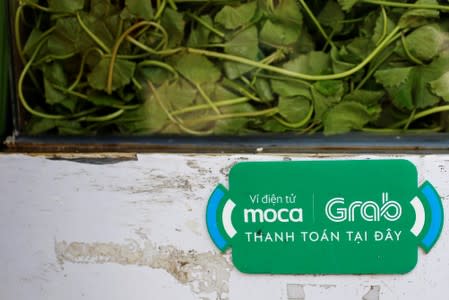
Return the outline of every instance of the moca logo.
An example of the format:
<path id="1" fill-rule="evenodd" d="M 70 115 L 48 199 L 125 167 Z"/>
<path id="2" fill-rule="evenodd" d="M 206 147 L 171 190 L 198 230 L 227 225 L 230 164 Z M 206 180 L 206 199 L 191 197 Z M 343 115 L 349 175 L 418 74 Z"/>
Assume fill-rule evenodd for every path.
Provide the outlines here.
<path id="1" fill-rule="evenodd" d="M 332 199 L 326 204 L 325 213 L 329 220 L 336 222 L 354 222 L 358 216 L 362 219 L 368 222 L 379 222 L 383 218 L 391 222 L 397 221 L 402 216 L 402 207 L 398 202 L 389 200 L 389 193 L 382 193 L 382 203 L 380 206 L 377 202 L 369 201 L 364 202 L 360 201 L 354 201 L 348 206 L 345 205 L 345 199 L 338 197 Z"/>
<path id="2" fill-rule="evenodd" d="M 443 227 L 444 212 L 440 197 L 430 182 L 418 183 L 418 173 L 416 168 L 409 160 L 364 160 L 265 162 L 246 162 L 235 165 L 229 173 L 229 189 L 219 184 L 209 199 L 206 215 L 207 227 L 212 240 L 218 249 L 224 252 L 231 248 L 233 261 L 236 268 L 246 273 L 291 274 L 397 274 L 410 272 L 418 262 L 418 246 L 428 252 L 436 245 Z"/>

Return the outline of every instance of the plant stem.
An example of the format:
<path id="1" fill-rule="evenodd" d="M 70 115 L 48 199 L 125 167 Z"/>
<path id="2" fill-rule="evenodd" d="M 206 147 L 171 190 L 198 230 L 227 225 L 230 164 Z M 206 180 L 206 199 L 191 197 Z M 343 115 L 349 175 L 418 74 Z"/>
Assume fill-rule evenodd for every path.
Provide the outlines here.
<path id="1" fill-rule="evenodd" d="M 401 42 L 405 52 L 408 58 L 414 63 L 419 65 L 423 65 L 424 63 L 413 55 L 409 50 L 406 40 L 403 34 L 401 34 Z"/>
<path id="2" fill-rule="evenodd" d="M 104 51 L 109 54 L 111 53 L 111 49 L 110 49 L 104 44 L 102 40 L 95 35 L 87 26 L 82 20 L 80 14 L 78 13 L 77 12 L 76 16 L 79 23 L 81 27 L 96 44 Z"/>
<path id="3" fill-rule="evenodd" d="M 120 109 L 115 112 L 104 116 L 89 116 L 83 117 L 77 120 L 77 121 L 94 122 L 98 122 L 100 123 L 109 121 L 114 119 L 122 115 L 125 111 L 124 109 Z"/>
<path id="4" fill-rule="evenodd" d="M 381 8 L 381 12 L 383 20 L 383 25 L 382 34 L 378 41 L 376 41 L 376 45 L 378 45 L 385 37 L 388 33 L 387 31 L 388 29 L 388 17 L 384 6 L 382 4 Z"/>
<path id="5" fill-rule="evenodd" d="M 26 100 L 23 91 L 23 86 L 26 75 L 30 69 L 39 52 L 45 44 L 48 38 L 43 38 L 38 45 L 35 50 L 32 56 L 28 62 L 24 67 L 21 73 L 17 84 L 18 88 L 18 96 L 19 100 L 25 109 L 31 114 L 45 119 L 58 120 L 62 120 L 66 118 L 65 116 L 61 115 L 54 115 L 45 113 L 32 109 Z"/>
<path id="6" fill-rule="evenodd" d="M 445 5 L 422 4 L 408 3 L 394 2 L 390 1 L 376 0 L 361 0 L 361 2 L 371 4 L 381 5 L 385 6 L 396 7 L 404 8 L 425 9 L 433 9 L 443 11 L 449 11 L 449 6 Z"/>
<path id="7" fill-rule="evenodd" d="M 381 134 L 399 134 L 404 133 L 404 130 L 402 129 L 381 128 L 372 128 L 366 127 L 361 129 L 362 132 L 372 133 Z M 427 129 L 409 129 L 408 128 L 407 133 L 420 133 L 439 132 L 443 130 L 444 129 L 440 126 L 436 127 Z"/>
<path id="8" fill-rule="evenodd" d="M 175 116 L 188 113 L 194 112 L 196 111 L 210 109 L 210 105 L 208 104 L 199 104 L 201 105 L 197 105 L 188 107 L 171 112 L 172 115 Z M 244 103 L 247 103 L 250 99 L 246 97 L 243 97 L 234 99 L 227 100 L 214 102 L 215 106 L 220 107 L 222 107 L 236 105 Z"/>
<path id="9" fill-rule="evenodd" d="M 449 105 L 442 105 L 444 106 L 439 106 L 428 109 L 415 114 L 413 118 L 408 118 L 402 121 L 395 123 L 390 127 L 394 129 L 399 128 L 405 125 L 409 122 L 411 123 L 412 122 L 424 117 L 437 113 L 449 111 Z"/>
<path id="10" fill-rule="evenodd" d="M 235 113 L 231 114 L 225 114 L 212 116 L 208 116 L 190 121 L 190 124 L 195 124 L 207 122 L 216 121 L 235 118 L 247 118 L 265 116 L 271 116 L 276 114 L 279 112 L 279 108 L 275 107 L 273 108 L 267 109 L 254 112 Z"/>
<path id="11" fill-rule="evenodd" d="M 80 82 L 84 73 L 85 64 L 87 59 L 87 56 L 91 53 L 89 52 L 95 51 L 99 52 L 100 56 L 103 55 L 103 54 L 99 48 L 93 48 L 89 49 L 83 54 L 80 66 L 80 69 L 75 80 L 72 84 L 68 89 L 70 91 L 74 90 L 76 87 Z"/>
<path id="12" fill-rule="evenodd" d="M 137 65 L 139 67 L 137 68 L 154 67 L 158 67 L 163 69 L 169 72 L 174 76 L 174 80 L 178 80 L 179 76 L 175 69 L 171 66 L 167 64 L 162 61 L 150 60 L 146 60 L 141 62 Z"/>
<path id="13" fill-rule="evenodd" d="M 281 118 L 276 116 L 274 117 L 278 122 L 287 127 L 295 129 L 304 127 L 311 119 L 313 115 L 314 111 L 314 108 L 312 104 L 311 103 L 309 111 L 305 118 L 302 120 L 296 123 L 292 123 L 288 122 Z"/>
<path id="14" fill-rule="evenodd" d="M 196 83 L 194 83 L 194 84 L 196 88 L 199 92 L 202 97 L 209 105 L 214 111 L 217 115 L 221 115 L 221 113 L 220 111 L 214 103 L 201 87 L 200 84 Z"/>
<path id="15" fill-rule="evenodd" d="M 364 68 L 375 57 L 391 42 L 391 38 L 395 36 L 400 31 L 400 27 L 396 27 L 379 46 L 358 65 L 351 69 L 341 73 L 325 75 L 311 75 L 299 73 L 276 67 L 241 57 L 217 52 L 192 48 L 185 48 L 188 52 L 232 61 L 248 65 L 265 70 L 299 79 L 314 81 L 328 80 L 341 79 L 350 76 Z"/>
<path id="16" fill-rule="evenodd" d="M 138 28 L 149 25 L 152 26 L 156 27 L 158 29 L 163 29 L 162 26 L 154 22 L 146 21 L 142 21 L 140 22 L 135 24 L 127 29 L 117 40 L 112 50 L 110 63 L 108 73 L 107 83 L 107 87 L 106 90 L 108 94 L 112 94 L 112 89 L 114 68 L 118 53 L 119 50 L 122 43 L 128 35 Z M 163 32 L 166 30 L 162 30 Z"/>
<path id="17" fill-rule="evenodd" d="M 212 32 L 219 36 L 219 37 L 224 38 L 225 36 L 225 34 L 214 27 L 206 22 L 202 19 L 194 14 L 190 13 L 187 13 L 188 16 L 192 18 L 200 24 L 211 31 Z"/>
<path id="18" fill-rule="evenodd" d="M 334 48 L 336 46 L 327 34 L 324 29 L 321 25 L 320 23 L 313 13 L 305 2 L 304 0 L 296 0 L 299 5 L 303 7 L 309 17 L 315 25 L 324 38 L 325 38 L 326 42 Z"/>
<path id="19" fill-rule="evenodd" d="M 186 132 L 186 133 L 199 136 L 205 135 L 209 135 L 213 132 L 211 130 L 204 132 L 202 132 L 190 129 L 183 125 L 182 122 L 172 115 L 166 107 L 160 98 L 158 93 L 153 84 L 149 81 L 148 80 L 148 85 L 151 91 L 159 105 L 165 113 L 169 119 L 171 121 L 178 126 L 181 130 Z"/>

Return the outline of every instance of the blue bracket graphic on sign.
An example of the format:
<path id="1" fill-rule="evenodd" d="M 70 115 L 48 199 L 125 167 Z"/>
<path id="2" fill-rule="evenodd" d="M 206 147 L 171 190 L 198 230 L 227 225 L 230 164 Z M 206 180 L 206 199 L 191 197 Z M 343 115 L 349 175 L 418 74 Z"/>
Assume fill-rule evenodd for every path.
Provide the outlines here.
<path id="1" fill-rule="evenodd" d="M 229 246 L 227 239 L 221 234 L 218 225 L 218 220 L 222 218 L 218 218 L 218 210 L 222 202 L 228 200 L 225 196 L 227 193 L 226 189 L 220 184 L 214 191 L 211 196 L 207 207 L 206 216 L 207 227 L 212 240 L 218 249 L 225 251 Z"/>
<path id="2" fill-rule="evenodd" d="M 429 182 L 425 182 L 419 189 L 422 195 L 421 197 L 415 197 L 411 203 L 415 211 L 416 218 L 415 223 L 411 230 L 412 233 L 417 237 L 421 237 L 420 244 L 423 249 L 427 252 L 429 252 L 438 240 L 443 228 L 443 207 L 439 196 L 434 187 Z M 429 228 L 424 232 L 427 223 Z M 424 208 L 427 207 L 427 210 Z"/>

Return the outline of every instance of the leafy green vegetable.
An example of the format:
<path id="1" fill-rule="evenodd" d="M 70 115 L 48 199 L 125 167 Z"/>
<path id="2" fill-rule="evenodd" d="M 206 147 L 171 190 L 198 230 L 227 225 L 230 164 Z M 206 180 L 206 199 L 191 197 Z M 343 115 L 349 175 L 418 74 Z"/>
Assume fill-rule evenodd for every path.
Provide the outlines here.
<path id="1" fill-rule="evenodd" d="M 133 62 L 121 59 L 117 59 L 114 64 L 114 68 L 112 78 L 112 88 L 114 91 L 120 88 L 125 86 L 130 83 L 134 75 L 136 64 Z M 109 68 L 112 60 L 108 58 L 104 58 L 95 66 L 91 73 L 87 75 L 88 82 L 93 89 L 100 90 L 105 90 L 106 92 L 109 72 Z"/>
<path id="2" fill-rule="evenodd" d="M 443 119 L 438 113 L 448 112 L 449 92 L 449 6 L 446 1 L 428 0 L 409 1 L 359 0 L 335 0 L 317 1 L 297 0 L 193 1 L 179 0 L 159 1 L 137 0 L 29 0 L 18 2 L 16 36 L 18 56 L 24 64 L 17 84 L 19 101 L 29 114 L 26 131 L 30 134 L 54 133 L 64 135 L 119 134 L 174 134 L 205 135 L 252 134 L 262 132 L 284 132 L 307 133 L 321 130 L 326 134 L 338 134 L 356 130 L 396 132 L 399 128 L 435 131 L 447 130 Z M 420 117 L 433 115 L 422 122 Z"/>
<path id="3" fill-rule="evenodd" d="M 75 12 L 80 10 L 83 9 L 84 5 L 84 0 L 48 0 L 49 8 L 51 10 L 59 12 Z"/>
<path id="4" fill-rule="evenodd" d="M 234 7 L 227 5 L 222 8 L 215 16 L 215 22 L 221 25 L 227 29 L 236 29 L 250 22 L 255 14 L 257 6 L 256 2 L 253 1 L 248 3 L 239 5 Z"/>
<path id="5" fill-rule="evenodd" d="M 337 134 L 346 132 L 357 129 L 360 129 L 368 123 L 378 118 L 380 111 L 380 107 L 368 108 L 359 103 L 355 102 L 342 102 L 329 110 L 326 114 L 323 121 L 324 125 L 324 133 L 328 135 L 333 134 Z"/>

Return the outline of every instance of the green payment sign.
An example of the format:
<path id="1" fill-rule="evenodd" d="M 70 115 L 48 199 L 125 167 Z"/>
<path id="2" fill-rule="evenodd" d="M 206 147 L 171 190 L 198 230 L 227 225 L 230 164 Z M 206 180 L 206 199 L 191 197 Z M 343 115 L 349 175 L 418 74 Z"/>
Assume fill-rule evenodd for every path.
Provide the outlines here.
<path id="1" fill-rule="evenodd" d="M 372 160 L 354 161 L 339 161 L 250 162 L 237 164 L 229 173 L 229 190 L 219 185 L 212 194 L 208 203 L 206 220 L 211 239 L 222 252 L 232 248 L 233 263 L 243 273 L 302 274 L 386 274 L 405 273 L 410 271 L 417 265 L 418 247 L 422 247 L 426 252 L 430 251 L 438 239 L 443 225 L 443 210 L 440 198 L 431 184 L 427 181 L 418 186 L 417 168 L 408 160 Z"/>

